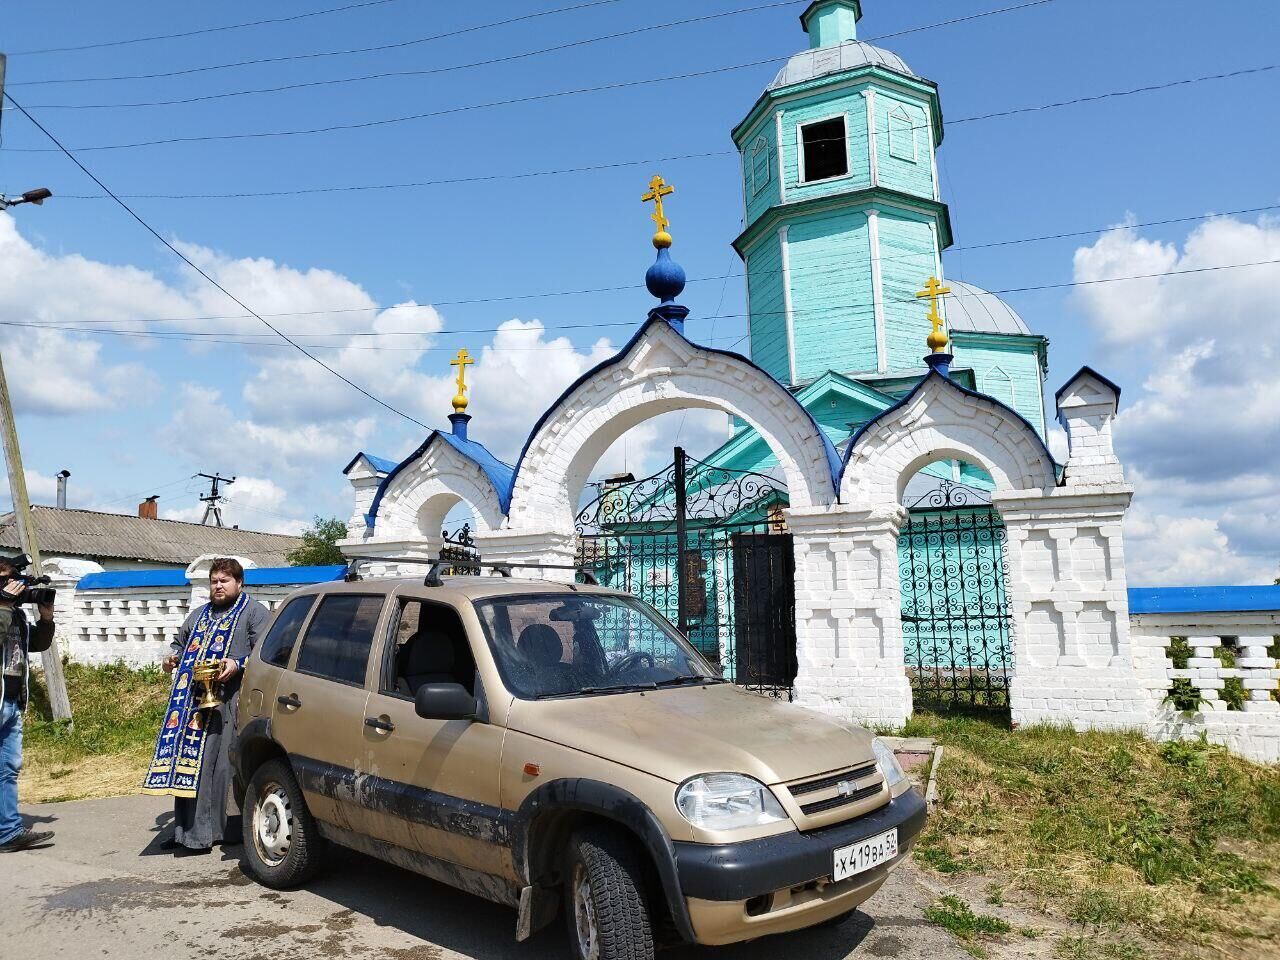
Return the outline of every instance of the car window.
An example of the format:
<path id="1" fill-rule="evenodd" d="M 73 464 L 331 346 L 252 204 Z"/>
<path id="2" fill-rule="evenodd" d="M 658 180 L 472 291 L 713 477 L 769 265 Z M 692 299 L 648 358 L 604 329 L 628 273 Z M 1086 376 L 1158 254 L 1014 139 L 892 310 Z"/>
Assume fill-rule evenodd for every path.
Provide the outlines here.
<path id="1" fill-rule="evenodd" d="M 382 596 L 335 594 L 324 597 L 304 636 L 296 665 L 296 670 L 356 685 L 363 684 L 366 666 L 384 600 Z"/>
<path id="2" fill-rule="evenodd" d="M 302 625 L 315 600 L 314 594 L 292 599 L 277 616 L 270 630 L 262 642 L 260 655 L 262 661 L 286 668 Z"/>
<path id="3" fill-rule="evenodd" d="M 657 685 L 718 679 L 718 675 L 682 637 L 648 606 L 632 598 L 587 594 L 540 594 L 494 598 L 475 602 L 475 608 L 504 681 L 513 694 L 525 699 L 595 693 Z"/>
<path id="4" fill-rule="evenodd" d="M 410 698 L 415 696 L 419 687 L 427 683 L 458 683 L 474 695 L 476 675 L 476 665 L 461 619 L 453 608 L 443 604 L 412 600 L 401 601 L 398 614 L 393 646 L 388 652 L 379 686 L 380 692 Z"/>

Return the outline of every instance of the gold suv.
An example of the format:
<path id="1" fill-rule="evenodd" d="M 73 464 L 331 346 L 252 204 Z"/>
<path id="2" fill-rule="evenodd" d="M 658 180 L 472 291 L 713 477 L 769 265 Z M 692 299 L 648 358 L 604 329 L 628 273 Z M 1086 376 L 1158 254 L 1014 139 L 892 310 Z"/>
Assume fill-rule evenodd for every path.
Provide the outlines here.
<path id="1" fill-rule="evenodd" d="M 272 888 L 301 885 L 319 868 L 328 842 L 343 845 L 517 909 L 516 938 L 522 940 L 564 911 L 574 956 L 586 960 L 640 960 L 666 941 L 724 944 L 841 920 L 879 888 L 924 825 L 925 808 L 887 747 L 864 730 L 734 687 L 650 606 L 630 596 L 608 589 L 491 577 L 325 583 L 291 594 L 249 662 L 241 693 L 236 761 L 248 870 Z"/>

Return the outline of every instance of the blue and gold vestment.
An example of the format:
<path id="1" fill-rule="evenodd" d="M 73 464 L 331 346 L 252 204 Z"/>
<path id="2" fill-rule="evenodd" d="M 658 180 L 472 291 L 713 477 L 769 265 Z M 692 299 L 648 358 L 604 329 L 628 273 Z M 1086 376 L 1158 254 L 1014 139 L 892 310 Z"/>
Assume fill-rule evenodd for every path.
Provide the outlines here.
<path id="1" fill-rule="evenodd" d="M 248 595 L 242 592 L 230 609 L 216 617 L 212 604 L 206 604 L 192 629 L 176 669 L 173 688 L 157 738 L 155 752 L 144 781 L 142 793 L 196 798 L 202 764 L 205 757 L 205 734 L 206 718 L 194 705 L 192 671 L 197 660 L 225 658 L 240 619 L 250 601 Z M 234 660 L 242 670 L 246 657 Z"/>

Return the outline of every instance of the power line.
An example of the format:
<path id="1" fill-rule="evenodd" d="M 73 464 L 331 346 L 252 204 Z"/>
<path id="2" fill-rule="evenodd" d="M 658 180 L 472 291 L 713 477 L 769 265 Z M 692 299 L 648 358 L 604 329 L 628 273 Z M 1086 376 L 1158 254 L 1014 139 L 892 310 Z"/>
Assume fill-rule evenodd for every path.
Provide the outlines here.
<path id="1" fill-rule="evenodd" d="M 957 291 L 951 294 L 952 298 L 979 298 L 983 295 L 1002 295 L 1199 274 L 1280 264 L 1279 258 L 1245 263 L 1213 265 L 1127 276 L 1068 281 L 982 291 L 982 295 Z M 97 335 L 112 335 L 183 342 L 233 344 L 256 346 L 298 346 L 292 343 L 265 342 L 212 334 L 165 331 L 160 332 L 47 324 L 23 321 L 0 321 L 3 326 L 34 327 Z M 808 316 L 836 312 L 849 315 L 850 310 L 868 318 L 873 315 L 872 307 L 861 302 L 810 309 L 792 309 L 791 314 Z M 364 347 L 347 344 L 317 344 L 312 349 L 365 350 L 420 353 L 440 351 L 452 351 L 453 347 Z M 691 320 L 743 319 L 762 316 L 781 315 L 789 311 L 753 311 L 749 314 L 721 314 L 709 316 L 691 316 Z M 556 348 L 551 343 L 532 347 L 486 348 L 496 353 L 530 352 Z M 635 328 L 635 320 L 578 326 L 593 328 L 623 326 Z M 917 298 L 913 297 L 887 297 L 888 303 L 917 303 Z M 491 330 L 464 330 L 457 333 L 500 332 L 495 328 Z M 433 336 L 437 334 L 418 333 L 417 336 Z M 277 332 L 278 336 L 286 339 L 285 334 Z"/>
<path id="2" fill-rule="evenodd" d="M 643 283 L 599 287 L 435 301 L 423 304 L 377 304 L 365 307 L 340 307 L 325 309 L 264 313 L 260 316 L 276 318 L 355 313 L 374 313 L 392 309 L 410 310 L 435 309 L 446 306 L 470 305 L 631 291 L 643 288 Z M 1111 224 L 1087 229 L 984 242 L 949 248 L 949 253 L 1082 237 L 1119 229 L 1129 230 L 1194 222 L 1280 210 L 1280 203 L 1204 214 L 1166 218 L 1133 223 Z M 249 314 L 234 315 L 207 315 L 183 317 L 147 317 L 103 320 L 87 319 L 77 321 L 82 324 L 103 323 L 194 323 L 249 319 Z M 377 333 L 362 331 L 347 331 L 309 336 L 380 336 L 423 335 L 413 331 L 385 331 Z M 629 320 L 619 323 L 567 324 L 543 327 L 548 332 L 589 328 L 632 325 Z M 747 276 L 743 273 L 728 271 L 724 274 L 689 278 L 688 283 L 724 281 Z M 499 327 L 435 331 L 432 335 L 463 335 L 500 332 Z M 878 258 L 884 263 L 922 258 L 933 260 L 932 252 Z M 780 271 L 751 271 L 752 276 L 777 275 Z M 32 323 L 37 327 L 47 325 Z"/>
<path id="3" fill-rule="evenodd" d="M 571 5 L 564 6 L 406 40 L 372 46 L 243 60 L 234 62 L 201 66 L 166 72 L 103 77 L 56 78 L 9 83 L 9 87 L 60 84 L 161 79 L 247 66 L 378 52 L 404 48 L 555 15 L 617 3 L 621 0 L 588 0 Z"/>
<path id="4" fill-rule="evenodd" d="M 13 52 L 9 56 L 31 56 L 114 47 L 157 41 L 177 39 L 247 28 L 292 22 L 396 2 L 398 0 L 363 0 L 363 1 L 306 13 L 196 29 L 174 33 L 148 36 L 71 46 L 20 51 Z"/>
<path id="5" fill-rule="evenodd" d="M 438 179 L 434 180 L 250 192 L 187 194 L 119 194 L 126 199 L 156 199 L 175 200 L 198 199 L 253 199 L 344 192 L 390 190 L 460 185 L 594 172 L 661 163 L 731 156 L 737 156 L 735 151 L 720 150 L 706 152 L 547 170 Z M 104 194 L 68 194 L 59 192 L 59 199 L 111 199 Z"/>
<path id="6" fill-rule="evenodd" d="M 25 86 L 95 82 L 107 82 L 161 79 L 247 66 L 386 51 L 434 41 L 476 31 L 584 8 L 618 2 L 618 0 L 596 0 L 594 1 L 466 28 L 454 31 L 380 45 L 244 60 L 158 73 L 122 75 L 103 77 L 58 78 L 10 83 L 10 86 Z M 869 38 L 866 42 L 875 42 L 1047 4 L 1057 0 L 1030 0 L 1023 3 L 906 29 Z M 770 3 L 753 9 L 790 5 L 788 2 Z M 716 14 L 702 19 L 711 19 L 730 14 Z"/>
<path id="7" fill-rule="evenodd" d="M 76 104 L 35 104 L 31 109 L 122 109 L 182 105 L 239 97 L 264 95 L 322 86 L 340 85 L 385 79 L 429 76 L 508 63 L 655 31 L 792 5 L 795 0 L 774 0 L 768 3 L 673 21 L 644 25 L 623 31 L 571 41 L 530 51 L 453 65 L 412 70 L 388 71 L 351 77 L 304 81 L 264 87 L 164 100 L 118 103 Z"/>
<path id="8" fill-rule="evenodd" d="M 425 429 L 431 428 L 371 393 L 342 374 L 286 335 L 257 313 L 183 253 L 117 196 L 65 146 L 6 91 L 3 96 L 44 134 L 86 175 L 91 179 L 136 221 L 174 254 L 247 313 L 251 315 L 313 362 L 361 394 L 384 408 Z"/>
<path id="9" fill-rule="evenodd" d="M 388 118 L 289 130 L 183 136 L 115 144 L 90 145 L 75 148 L 81 152 L 132 149 L 175 144 L 234 141 L 304 136 L 367 129 L 497 107 L 539 102 L 576 95 L 625 89 L 709 76 L 777 62 L 778 57 L 742 64 L 653 78 L 613 83 L 459 106 Z M 1080 104 L 1158 91 L 1197 83 L 1234 78 L 1280 69 L 1280 63 L 1219 73 L 1179 79 L 1125 90 L 1113 91 L 1049 103 L 948 120 L 947 127 L 1032 112 L 1039 112 Z M 10 148 L 14 152 L 56 152 L 48 148 Z"/>

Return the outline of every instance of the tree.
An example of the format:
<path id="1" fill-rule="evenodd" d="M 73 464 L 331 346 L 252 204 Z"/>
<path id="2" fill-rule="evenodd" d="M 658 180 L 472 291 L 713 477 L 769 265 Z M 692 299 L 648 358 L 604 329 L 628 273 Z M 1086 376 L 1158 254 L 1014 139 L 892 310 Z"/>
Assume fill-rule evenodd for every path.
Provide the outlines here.
<path id="1" fill-rule="evenodd" d="M 346 538 L 348 533 L 345 522 L 335 517 L 327 518 L 316 516 L 312 526 L 302 532 L 302 545 L 286 553 L 286 559 L 289 564 L 295 566 L 314 566 L 340 564 L 345 563 L 345 559 L 336 544 L 338 540 Z"/>

